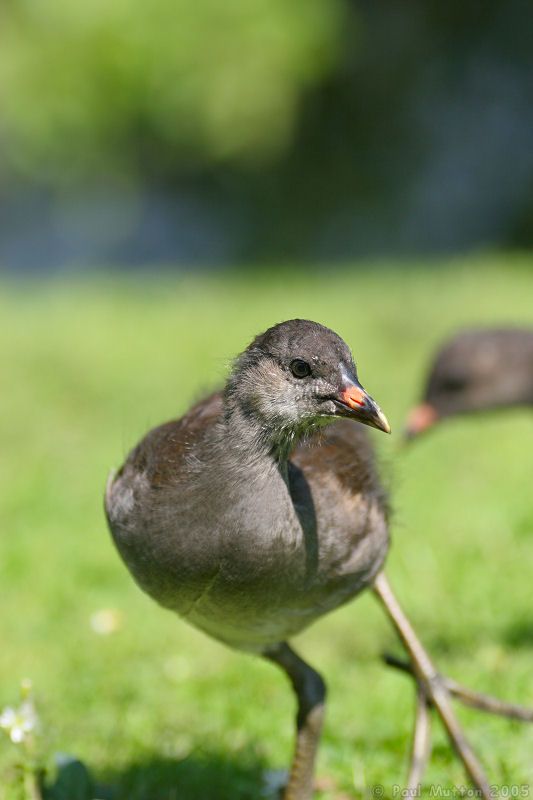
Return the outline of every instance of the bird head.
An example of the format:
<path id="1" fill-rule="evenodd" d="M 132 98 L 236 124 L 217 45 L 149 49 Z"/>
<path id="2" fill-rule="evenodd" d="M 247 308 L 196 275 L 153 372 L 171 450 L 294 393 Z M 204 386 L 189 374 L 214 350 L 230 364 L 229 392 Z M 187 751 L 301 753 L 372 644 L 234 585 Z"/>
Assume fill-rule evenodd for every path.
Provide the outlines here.
<path id="1" fill-rule="evenodd" d="M 533 332 L 517 329 L 493 329 L 489 328 L 463 331 L 444 344 L 435 356 L 424 391 L 421 403 L 413 408 L 408 415 L 405 434 L 408 439 L 412 439 L 429 430 L 443 419 L 469 413 L 511 406 L 533 403 Z"/>
<path id="2" fill-rule="evenodd" d="M 388 433 L 390 428 L 385 415 L 359 382 L 356 367 L 348 346 L 335 332 L 315 322 L 296 319 L 276 325 L 254 339 L 247 349 L 237 358 L 227 386 L 226 399 L 238 405 L 244 413 L 260 424 L 266 431 L 294 436 L 340 417 L 349 418 Z"/>

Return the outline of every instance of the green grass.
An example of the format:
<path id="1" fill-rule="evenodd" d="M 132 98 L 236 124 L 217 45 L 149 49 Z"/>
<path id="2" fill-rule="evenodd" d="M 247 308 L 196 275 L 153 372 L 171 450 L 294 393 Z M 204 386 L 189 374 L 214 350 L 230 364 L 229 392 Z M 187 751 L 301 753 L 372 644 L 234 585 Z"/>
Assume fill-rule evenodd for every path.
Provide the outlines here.
<path id="1" fill-rule="evenodd" d="M 104 522 L 101 497 L 107 473 L 150 426 L 181 413 L 195 397 L 223 381 L 228 361 L 259 331 L 279 320 L 299 316 L 314 318 L 336 329 L 352 345 L 364 384 L 388 414 L 394 436 L 374 435 L 395 508 L 388 572 L 405 607 L 441 669 L 472 687 L 533 705 L 533 496 L 533 415 L 527 410 L 453 422 L 410 449 L 401 449 L 399 435 L 406 409 L 416 398 L 426 359 L 440 339 L 458 326 L 478 322 L 533 322 L 533 262 L 525 258 L 477 258 L 427 270 L 423 264 L 395 269 L 382 266 L 312 274 L 303 271 L 252 278 L 241 275 L 176 279 L 165 277 L 3 286 L 1 298 L 0 490 L 0 708 L 17 700 L 19 678 L 32 677 L 43 725 L 42 740 L 45 752 L 66 751 L 84 760 L 100 785 L 96 797 L 118 800 L 239 800 L 257 798 L 261 770 L 287 766 L 292 745 L 294 702 L 285 679 L 270 664 L 225 649 L 156 606 L 135 587 L 112 546 Z M 372 597 L 365 596 L 318 622 L 295 642 L 297 649 L 324 674 L 329 686 L 329 707 L 317 773 L 334 777 L 338 788 L 319 796 L 332 800 L 342 791 L 358 798 L 374 783 L 384 784 L 387 797 L 404 778 L 414 694 L 408 679 L 385 669 L 378 659 L 383 648 L 396 648 L 394 633 Z M 533 729 L 463 710 L 459 713 L 495 784 L 519 784 L 532 782 Z M 440 731 L 427 781 L 447 787 L 466 782 Z M 109 637 L 95 635 L 89 623 L 92 612 L 108 606 L 123 611 L 123 628 Z M 14 749 L 5 737 L 0 744 L 0 799 L 13 800 L 6 771 Z"/>

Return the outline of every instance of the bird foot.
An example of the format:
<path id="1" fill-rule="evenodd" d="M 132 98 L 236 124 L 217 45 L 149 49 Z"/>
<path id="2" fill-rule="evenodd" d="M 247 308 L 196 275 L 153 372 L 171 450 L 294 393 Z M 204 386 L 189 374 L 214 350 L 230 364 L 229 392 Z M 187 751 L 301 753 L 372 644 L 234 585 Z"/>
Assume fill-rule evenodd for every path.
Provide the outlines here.
<path id="1" fill-rule="evenodd" d="M 438 674 L 436 678 L 447 692 L 454 698 L 466 705 L 486 712 L 527 722 L 533 722 L 533 709 L 513 703 L 509 703 L 489 695 L 472 690 L 445 676 Z M 417 678 L 413 665 L 408 661 L 389 654 L 385 653 L 382 658 L 387 665 L 409 674 Z"/>
<path id="2" fill-rule="evenodd" d="M 435 706 L 434 693 L 436 689 L 439 695 L 454 699 L 465 705 L 486 712 L 526 722 L 533 722 L 533 709 L 504 701 L 486 694 L 474 691 L 439 673 L 435 673 L 429 683 L 419 676 L 412 663 L 390 654 L 383 654 L 383 660 L 387 665 L 411 675 L 417 682 L 416 714 L 407 787 L 410 792 L 417 790 L 420 785 L 431 754 L 431 740 L 430 709 Z M 471 755 L 469 746 L 459 726 L 457 726 L 457 737 L 453 743 L 457 753 L 470 774 Z M 437 710 L 442 717 L 441 711 L 437 705 Z M 481 771 L 478 776 L 483 778 Z M 443 723 L 448 727 L 444 718 Z"/>
<path id="3" fill-rule="evenodd" d="M 436 669 L 397 600 L 385 575 L 382 571 L 376 578 L 373 586 L 374 592 L 394 626 L 409 656 L 407 663 L 393 657 L 387 658 L 387 663 L 412 674 L 417 682 L 417 706 L 411 757 L 411 766 L 408 781 L 410 789 L 418 789 L 431 753 L 430 707 L 434 708 L 439 716 L 454 749 L 479 796 L 487 800 L 491 800 L 492 794 L 488 780 L 482 767 L 455 715 L 451 700 L 457 699 L 465 704 L 489 712 L 527 721 L 533 721 L 533 711 L 472 691 L 441 675 Z"/>

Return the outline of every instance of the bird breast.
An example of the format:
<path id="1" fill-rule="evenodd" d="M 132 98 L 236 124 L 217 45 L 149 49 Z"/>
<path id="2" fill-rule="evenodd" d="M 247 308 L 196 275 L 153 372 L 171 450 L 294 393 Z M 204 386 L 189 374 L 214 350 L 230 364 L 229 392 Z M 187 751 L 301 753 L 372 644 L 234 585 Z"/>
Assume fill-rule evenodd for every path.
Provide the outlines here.
<path id="1" fill-rule="evenodd" d="M 308 625 L 313 619 L 343 603 L 366 587 L 381 567 L 388 547 L 387 525 L 380 495 L 359 480 L 348 485 L 345 476 L 328 465 L 327 450 L 318 459 L 313 451 L 303 449 L 283 473 L 274 462 L 249 464 L 245 480 L 240 472 L 232 474 L 230 461 L 222 469 L 220 457 L 214 466 L 205 461 L 194 477 L 156 486 L 147 471 L 125 469 L 109 486 L 106 505 L 110 526 L 119 551 L 139 585 L 161 604 L 174 610 L 200 628 L 233 646 L 256 650 L 287 637 Z"/>

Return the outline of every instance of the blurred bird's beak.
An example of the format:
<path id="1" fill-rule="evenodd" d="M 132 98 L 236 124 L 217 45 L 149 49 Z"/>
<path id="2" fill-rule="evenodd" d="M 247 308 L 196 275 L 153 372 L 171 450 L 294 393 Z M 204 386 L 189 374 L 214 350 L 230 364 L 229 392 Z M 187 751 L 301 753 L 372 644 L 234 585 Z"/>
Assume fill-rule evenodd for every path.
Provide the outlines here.
<path id="1" fill-rule="evenodd" d="M 333 399 L 338 409 L 338 413 L 343 416 L 353 419 L 387 433 L 391 432 L 390 426 L 386 417 L 378 405 L 373 399 L 356 380 L 346 379 L 344 386 L 338 394 Z"/>
<path id="2" fill-rule="evenodd" d="M 412 409 L 408 416 L 407 423 L 404 433 L 404 437 L 408 440 L 410 440 L 433 427 L 439 418 L 438 413 L 434 407 L 428 403 L 422 403 Z"/>

